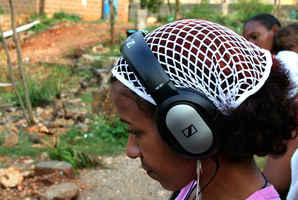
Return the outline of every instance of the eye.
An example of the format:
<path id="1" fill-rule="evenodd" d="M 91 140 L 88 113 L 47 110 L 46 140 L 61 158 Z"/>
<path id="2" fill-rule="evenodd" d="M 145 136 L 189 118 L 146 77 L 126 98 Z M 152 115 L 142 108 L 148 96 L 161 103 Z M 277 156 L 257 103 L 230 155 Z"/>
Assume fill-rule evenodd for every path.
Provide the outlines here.
<path id="1" fill-rule="evenodd" d="M 141 136 L 143 132 L 139 130 L 135 130 L 131 129 L 133 130 L 129 130 L 130 134 L 134 135 L 136 137 L 140 137 Z"/>
<path id="2" fill-rule="evenodd" d="M 249 37 L 253 40 L 257 40 L 259 36 L 258 34 L 253 34 Z"/>

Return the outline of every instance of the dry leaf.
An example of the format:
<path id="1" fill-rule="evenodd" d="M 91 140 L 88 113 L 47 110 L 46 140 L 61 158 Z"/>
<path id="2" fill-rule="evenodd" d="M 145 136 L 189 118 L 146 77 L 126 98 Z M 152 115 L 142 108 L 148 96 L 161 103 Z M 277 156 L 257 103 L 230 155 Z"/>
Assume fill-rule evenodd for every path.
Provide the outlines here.
<path id="1" fill-rule="evenodd" d="M 35 125 L 28 127 L 27 130 L 30 134 L 34 134 L 39 132 L 39 128 L 38 125 Z"/>

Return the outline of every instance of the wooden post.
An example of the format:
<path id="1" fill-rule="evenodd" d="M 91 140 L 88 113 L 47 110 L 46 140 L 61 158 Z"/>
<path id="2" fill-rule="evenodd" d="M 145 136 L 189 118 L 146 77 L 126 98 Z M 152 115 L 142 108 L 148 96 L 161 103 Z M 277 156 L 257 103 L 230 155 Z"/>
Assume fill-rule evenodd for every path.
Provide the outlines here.
<path id="1" fill-rule="evenodd" d="M 25 101 L 26 107 L 27 105 L 29 120 L 29 126 L 33 125 L 35 123 L 34 120 L 32 111 L 32 107 L 31 102 L 29 96 L 29 91 L 27 87 L 26 75 L 25 74 L 23 67 L 22 55 L 21 48 L 20 40 L 17 32 L 16 31 L 16 17 L 13 0 L 9 0 L 9 3 L 11 15 L 11 24 L 13 32 L 13 40 L 16 46 L 17 57 L 18 61 L 18 68 L 21 75 L 22 82 L 24 91 Z"/>

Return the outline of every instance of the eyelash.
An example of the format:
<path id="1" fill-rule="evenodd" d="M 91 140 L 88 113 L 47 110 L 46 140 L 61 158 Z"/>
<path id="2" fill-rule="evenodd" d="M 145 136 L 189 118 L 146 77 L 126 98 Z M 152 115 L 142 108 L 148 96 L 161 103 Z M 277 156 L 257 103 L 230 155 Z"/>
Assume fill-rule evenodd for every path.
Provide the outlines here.
<path id="1" fill-rule="evenodd" d="M 130 130 L 130 133 L 135 136 L 140 136 L 141 132 L 136 130 Z"/>

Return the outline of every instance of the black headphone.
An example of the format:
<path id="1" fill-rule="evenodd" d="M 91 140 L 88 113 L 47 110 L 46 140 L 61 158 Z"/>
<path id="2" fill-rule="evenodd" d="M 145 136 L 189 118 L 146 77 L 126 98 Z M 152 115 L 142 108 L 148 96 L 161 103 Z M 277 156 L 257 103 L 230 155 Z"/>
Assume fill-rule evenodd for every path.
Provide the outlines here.
<path id="1" fill-rule="evenodd" d="M 145 41 L 143 33 L 138 31 L 127 38 L 123 45 L 121 47 L 121 52 L 125 60 L 127 61 L 130 68 L 136 75 L 155 101 L 157 105 L 156 123 L 161 136 L 166 143 L 176 151 L 184 156 L 195 159 L 212 156 L 216 151 L 216 142 L 214 134 L 211 127 L 211 122 L 214 117 L 217 110 L 215 106 L 204 94 L 189 88 L 176 88 L 149 47 Z"/>

